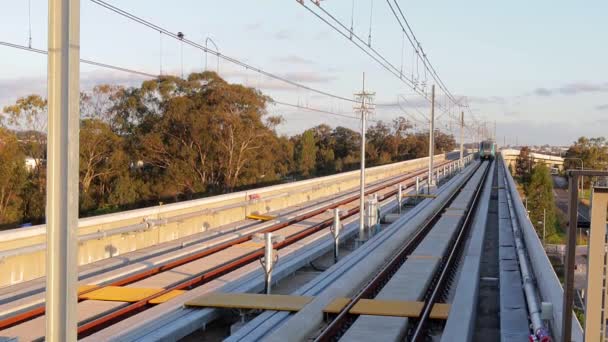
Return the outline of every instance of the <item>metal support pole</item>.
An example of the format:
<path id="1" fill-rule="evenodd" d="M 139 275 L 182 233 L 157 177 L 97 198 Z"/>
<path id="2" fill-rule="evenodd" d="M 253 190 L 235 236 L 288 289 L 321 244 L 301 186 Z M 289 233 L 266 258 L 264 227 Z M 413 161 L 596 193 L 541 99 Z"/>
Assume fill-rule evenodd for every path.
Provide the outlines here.
<path id="1" fill-rule="evenodd" d="M 567 342 L 571 341 L 572 315 L 573 296 L 574 274 L 576 243 L 576 233 L 578 221 L 578 175 L 575 173 L 571 173 L 569 181 L 569 205 L 568 209 L 569 217 L 569 224 L 567 232 L 565 271 L 564 294 L 563 301 L 562 324 L 562 339 Z"/>
<path id="2" fill-rule="evenodd" d="M 398 211 L 400 215 L 402 211 L 402 203 L 403 193 L 402 184 L 399 184 L 398 187 L 397 197 Z"/>
<path id="3" fill-rule="evenodd" d="M 46 280 L 46 341 L 77 341 L 77 259 L 78 247 L 77 242 L 79 191 L 79 106 L 80 12 L 80 0 L 49 0 L 48 47 L 48 126 L 46 219 L 47 231 Z"/>
<path id="4" fill-rule="evenodd" d="M 366 113 L 362 111 L 361 116 L 361 148 L 360 179 L 360 214 L 359 237 L 359 241 L 365 241 L 365 221 L 364 214 L 365 200 L 364 196 L 365 190 L 365 163 L 366 127 Z M 365 99 L 363 96 L 362 102 L 362 106 L 365 107 Z M 363 90 L 364 88 L 365 78 L 363 78 Z"/>
<path id="5" fill-rule="evenodd" d="M 462 162 L 463 161 L 464 151 L 464 112 L 461 112 L 460 129 L 460 162 Z"/>
<path id="6" fill-rule="evenodd" d="M 360 209 L 359 232 L 358 242 L 361 243 L 366 240 L 365 231 L 365 221 L 364 214 L 365 200 L 364 196 L 365 192 L 365 156 L 366 134 L 366 118 L 368 114 L 372 113 L 374 108 L 373 99 L 374 93 L 366 92 L 365 87 L 365 73 L 363 73 L 363 85 L 361 93 L 355 94 L 356 101 L 361 103 L 353 109 L 361 115 L 361 147 L 360 156 L 361 160 L 360 171 L 360 198 L 359 205 Z"/>
<path id="7" fill-rule="evenodd" d="M 339 257 L 339 241 L 341 224 L 340 219 L 340 209 L 336 208 L 334 210 L 334 217 L 333 224 L 331 228 L 331 230 L 334 240 L 334 260 L 337 264 Z"/>
<path id="8" fill-rule="evenodd" d="M 271 290 L 272 272 L 274 264 L 274 258 L 272 238 L 272 234 L 273 233 L 269 232 L 264 234 L 265 251 L 264 258 L 264 263 L 263 263 L 265 274 L 265 294 L 271 294 Z"/>
<path id="9" fill-rule="evenodd" d="M 581 175 L 581 192 L 583 192 L 583 197 L 584 195 L 584 175 Z M 581 158 L 581 171 L 584 171 L 584 162 Z"/>
<path id="10" fill-rule="evenodd" d="M 370 237 L 374 235 L 377 227 L 378 219 L 377 204 L 378 202 L 376 193 L 374 196 L 369 197 L 366 202 L 365 215 L 367 232 Z"/>
<path id="11" fill-rule="evenodd" d="M 430 187 L 435 184 L 433 182 L 433 178 L 434 146 L 434 118 L 435 96 L 435 85 L 432 85 L 431 92 L 431 110 L 429 130 L 429 150 L 428 173 L 428 191 L 430 195 Z"/>
<path id="12" fill-rule="evenodd" d="M 416 195 L 419 195 L 420 193 L 420 179 L 417 175 L 416 177 L 416 181 L 415 185 Z"/>

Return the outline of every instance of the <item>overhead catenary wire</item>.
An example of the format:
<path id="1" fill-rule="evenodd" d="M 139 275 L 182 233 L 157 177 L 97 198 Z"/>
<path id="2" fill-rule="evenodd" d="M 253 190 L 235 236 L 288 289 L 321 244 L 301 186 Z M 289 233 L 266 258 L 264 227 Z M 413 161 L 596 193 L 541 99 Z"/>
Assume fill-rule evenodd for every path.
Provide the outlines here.
<path id="1" fill-rule="evenodd" d="M 336 113 L 334 112 L 302 105 L 285 102 L 272 99 L 271 104 L 281 105 L 310 111 L 320 113 L 336 116 L 347 118 L 349 119 L 360 120 L 360 118 L 355 116 L 340 113 Z M 374 120 L 369 120 L 372 121 Z"/>
<path id="2" fill-rule="evenodd" d="M 414 55 L 420 58 L 424 65 L 426 71 L 430 72 L 432 77 L 440 88 L 454 105 L 466 108 L 470 111 L 469 103 L 462 105 L 462 98 L 458 101 L 447 87 L 439 75 L 426 54 L 405 16 L 401 7 L 396 0 L 393 0 L 397 9 L 397 12 L 389 0 L 386 0 L 389 7 L 395 18 L 400 26 L 402 31 L 408 39 L 414 50 Z M 440 116 L 451 110 L 448 107 Z M 399 16 L 397 13 L 398 10 Z"/>
<path id="3" fill-rule="evenodd" d="M 389 61 L 378 51 L 374 48 L 368 45 L 366 41 L 356 34 L 343 23 L 323 7 L 316 0 L 310 0 L 322 13 L 343 29 L 342 30 L 310 7 L 306 5 L 305 0 L 295 0 L 311 13 L 326 24 L 335 31 L 348 40 L 367 55 L 375 61 L 382 67 L 404 83 L 415 92 L 429 102 L 431 101 L 428 95 L 416 86 L 417 81 L 412 78 L 404 77 L 402 69 L 398 68 Z M 436 103 L 437 108 L 444 112 L 448 109 L 438 103 Z"/>
<path id="4" fill-rule="evenodd" d="M 152 78 L 156 78 L 159 76 L 149 73 L 132 69 L 95 61 L 86 59 L 80 59 L 80 62 L 86 64 L 114 70 L 138 75 Z M 38 49 L 36 48 L 32 48 L 25 46 L 4 41 L 0 41 L 0 45 L 13 48 L 31 52 L 46 55 L 49 53 L 45 50 Z"/>
<path id="5" fill-rule="evenodd" d="M 163 71 L 163 63 L 162 56 L 163 52 L 162 37 L 162 32 L 159 32 L 159 75 L 161 75 L 162 77 Z"/>
<path id="6" fill-rule="evenodd" d="M 28 41 L 28 47 L 31 48 L 32 46 L 32 34 L 31 15 L 31 0 L 28 0 Z"/>
<path id="7" fill-rule="evenodd" d="M 422 55 L 421 58 L 425 67 L 431 74 L 440 87 L 452 101 L 456 104 L 458 104 L 458 102 L 451 93 L 443 81 L 439 76 L 424 51 L 420 42 L 416 37 L 400 6 L 397 1 L 398 0 L 393 0 L 398 11 L 405 24 L 411 35 L 410 42 L 415 49 L 419 51 L 419 55 Z M 394 10 L 389 0 L 387 0 L 388 5 L 405 33 L 406 29 L 401 22 L 401 21 Z"/>
<path id="8" fill-rule="evenodd" d="M 350 41 L 358 48 L 378 63 L 382 67 L 389 72 L 401 80 L 413 89 L 413 80 L 403 76 L 401 70 L 388 61 L 384 56 L 373 47 L 367 46 L 367 42 L 362 38 L 356 34 L 343 23 L 328 11 L 314 1 L 313 2 L 319 10 L 334 22 L 350 34 L 347 34 L 335 25 L 305 4 L 304 0 L 297 0 L 303 7 L 338 33 Z M 426 98 L 425 94 L 419 92 L 420 95 Z M 363 46 L 356 42 L 359 41 Z"/>
<path id="9" fill-rule="evenodd" d="M 157 78 L 160 76 L 142 71 L 132 69 L 86 59 L 80 59 L 81 63 L 104 68 L 152 78 Z M 343 117 L 351 119 L 359 120 L 359 118 L 354 116 L 350 116 L 346 114 L 337 113 L 321 109 L 299 105 L 273 99 L 271 101 L 272 104 L 277 104 L 306 110 L 331 115 Z M 29 47 L 4 41 L 0 41 L 0 46 L 4 46 L 44 55 L 48 55 L 48 51 Z"/>
<path id="10" fill-rule="evenodd" d="M 323 91 L 307 86 L 298 83 L 277 75 L 273 74 L 252 66 L 239 60 L 222 54 L 215 50 L 213 50 L 175 34 L 159 26 L 101 0 L 89 0 L 92 2 L 127 18 L 134 21 L 158 31 L 161 35 L 163 34 L 206 52 L 216 55 L 216 57 L 221 58 L 235 64 L 263 75 L 292 85 L 296 87 L 334 98 L 350 102 L 355 102 L 355 100 Z M 361 49 L 379 62 L 378 60 L 362 47 L 357 44 L 356 45 Z M 386 65 L 382 66 L 389 71 L 394 74 Z M 392 68 L 396 69 L 393 65 L 389 63 Z M 425 94 L 419 93 L 424 97 L 426 98 Z M 314 14 L 318 16 L 318 14 L 311 10 Z M 319 16 L 321 19 L 325 20 Z"/>
<path id="11" fill-rule="evenodd" d="M 163 34 L 206 52 L 213 54 L 236 65 L 241 66 L 248 70 L 258 73 L 267 77 L 281 81 L 302 89 L 304 89 L 322 95 L 341 100 L 351 102 L 355 102 L 353 99 L 337 95 L 307 86 L 299 83 L 252 66 L 237 59 L 221 54 L 218 50 L 213 50 L 187 39 L 180 39 L 181 37 L 159 26 L 145 20 L 106 2 L 101 0 L 89 0 L 92 2 L 136 22 L 144 25 L 159 32 L 159 42 L 161 50 L 159 54 L 159 68 L 162 75 L 162 36 Z M 151 73 L 136 70 L 99 62 L 91 60 L 81 59 L 82 63 L 139 75 L 152 78 L 157 78 L 158 76 Z M 6 46 L 27 50 L 38 53 L 46 54 L 47 52 L 43 50 L 32 48 L 6 42 L 0 42 Z M 403 79 L 401 69 L 398 73 L 392 72 L 394 75 Z M 389 63 L 390 67 L 397 70 L 393 65 Z M 384 68 L 391 71 L 385 64 Z M 360 49 L 364 49 L 358 45 Z M 426 98 L 424 94 L 421 95 Z"/>
<path id="12" fill-rule="evenodd" d="M 216 50 L 211 49 L 200 44 L 185 38 L 181 39 L 178 35 L 162 27 L 133 14 L 101 0 L 89 0 L 93 3 L 105 8 L 126 18 L 133 21 L 148 27 L 156 31 L 161 32 L 167 36 L 201 50 L 205 52 L 213 54 L 217 57 L 234 64 L 276 80 L 292 85 L 292 86 L 307 90 L 322 95 L 349 102 L 355 102 L 354 99 L 330 93 L 319 89 L 313 88 L 289 79 L 267 71 L 244 62 L 236 58 L 225 55 Z"/>
<path id="13" fill-rule="evenodd" d="M 368 46 L 371 47 L 372 35 L 372 28 L 373 10 L 373 1 L 375 0 L 370 0 L 370 14 L 369 25 L 368 42 Z"/>

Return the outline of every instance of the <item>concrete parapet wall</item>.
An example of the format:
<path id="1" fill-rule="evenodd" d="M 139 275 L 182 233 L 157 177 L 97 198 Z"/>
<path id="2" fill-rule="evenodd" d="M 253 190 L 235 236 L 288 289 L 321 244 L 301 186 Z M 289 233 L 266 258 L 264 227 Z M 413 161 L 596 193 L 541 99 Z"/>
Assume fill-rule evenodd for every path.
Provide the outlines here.
<path id="1" fill-rule="evenodd" d="M 533 271 L 537 286 L 541 296 L 541 300 L 545 302 L 551 302 L 553 305 L 552 320 L 550 322 L 551 333 L 555 341 L 567 340 L 562 338 L 561 325 L 563 305 L 563 289 L 559 279 L 556 274 L 544 249 L 541 241 L 527 215 L 526 210 L 519 196 L 513 179 L 509 172 L 505 172 L 507 180 L 506 186 L 510 192 L 514 203 L 515 211 L 520 228 L 523 233 L 524 241 Z M 583 333 L 581 325 L 575 315 L 572 316 L 572 335 L 569 341 L 583 342 Z M 507 168 L 507 162 L 503 160 L 503 167 Z"/>
<path id="2" fill-rule="evenodd" d="M 79 266 L 93 262 L 209 230 L 222 226 L 244 220 L 246 215 L 253 213 L 267 213 L 333 195 L 339 192 L 356 188 L 359 184 L 359 170 L 334 175 L 228 194 L 171 204 L 163 205 L 80 219 L 78 231 L 79 237 Z M 46 225 L 0 231 L 0 287 L 16 284 L 45 275 L 45 261 Z M 366 183 L 372 183 L 385 178 L 397 176 L 427 166 L 428 158 L 417 159 L 366 169 Z M 445 155 L 437 155 L 434 160 L 439 163 L 445 159 Z"/>

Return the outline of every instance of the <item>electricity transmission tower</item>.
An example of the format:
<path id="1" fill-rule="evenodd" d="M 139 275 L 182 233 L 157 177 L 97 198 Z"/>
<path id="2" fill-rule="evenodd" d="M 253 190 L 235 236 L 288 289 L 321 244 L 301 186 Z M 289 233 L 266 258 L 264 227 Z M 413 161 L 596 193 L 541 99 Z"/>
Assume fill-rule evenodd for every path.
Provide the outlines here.
<path id="1" fill-rule="evenodd" d="M 365 190 L 365 167 L 366 123 L 367 116 L 373 114 L 375 110 L 375 105 L 373 101 L 375 96 L 375 92 L 367 92 L 365 89 L 365 73 L 363 73 L 363 84 L 361 92 L 354 94 L 355 99 L 358 103 L 353 110 L 361 116 L 361 160 L 360 183 L 360 211 L 359 242 L 361 243 L 366 240 L 365 228 L 364 205 L 365 200 L 364 196 Z"/>

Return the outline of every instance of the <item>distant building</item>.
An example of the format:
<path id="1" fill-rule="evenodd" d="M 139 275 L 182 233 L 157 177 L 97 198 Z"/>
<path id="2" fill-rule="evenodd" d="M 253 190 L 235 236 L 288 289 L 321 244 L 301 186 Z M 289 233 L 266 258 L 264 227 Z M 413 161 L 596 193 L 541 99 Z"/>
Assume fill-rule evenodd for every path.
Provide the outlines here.
<path id="1" fill-rule="evenodd" d="M 30 172 L 34 169 L 39 165 L 42 164 L 43 160 L 34 158 L 32 157 L 26 157 L 25 160 L 25 167 L 28 172 Z"/>

